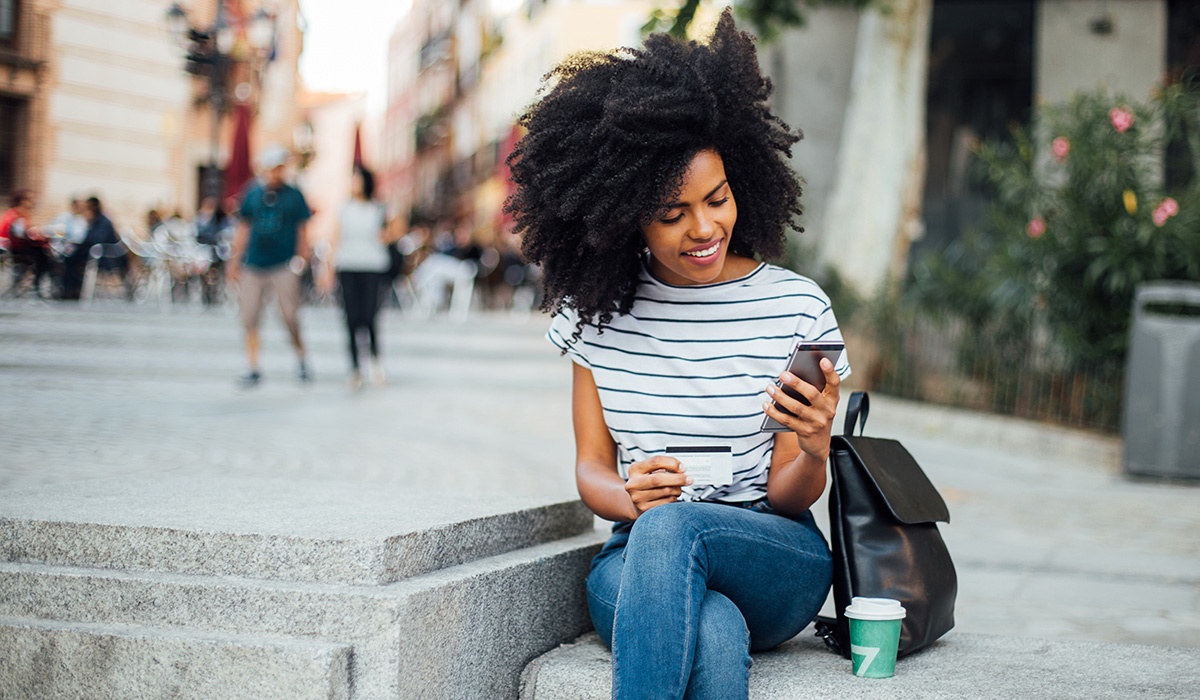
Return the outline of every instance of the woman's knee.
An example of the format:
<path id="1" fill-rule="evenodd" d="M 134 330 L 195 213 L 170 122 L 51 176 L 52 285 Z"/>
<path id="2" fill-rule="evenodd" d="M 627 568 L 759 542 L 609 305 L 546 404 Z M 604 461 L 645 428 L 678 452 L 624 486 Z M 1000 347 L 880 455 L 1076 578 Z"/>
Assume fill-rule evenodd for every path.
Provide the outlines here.
<path id="1" fill-rule="evenodd" d="M 633 524 L 630 534 L 629 547 L 673 544 L 677 546 L 696 533 L 700 526 L 696 509 L 697 504 L 687 503 L 671 503 L 655 507 L 641 514 Z"/>

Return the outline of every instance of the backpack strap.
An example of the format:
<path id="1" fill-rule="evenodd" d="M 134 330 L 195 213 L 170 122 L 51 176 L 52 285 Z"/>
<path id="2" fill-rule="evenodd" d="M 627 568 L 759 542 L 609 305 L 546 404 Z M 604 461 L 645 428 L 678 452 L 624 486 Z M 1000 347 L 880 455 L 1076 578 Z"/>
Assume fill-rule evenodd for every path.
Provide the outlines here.
<path id="1" fill-rule="evenodd" d="M 819 615 L 814 620 L 814 636 L 822 638 L 827 648 L 836 653 L 842 656 L 842 649 L 843 645 L 838 636 L 838 619 Z"/>
<path id="2" fill-rule="evenodd" d="M 857 391 L 852 393 L 848 402 L 847 413 L 844 425 L 844 435 L 852 438 L 857 423 L 860 437 L 865 430 L 865 426 L 869 412 L 869 397 L 867 392 Z"/>

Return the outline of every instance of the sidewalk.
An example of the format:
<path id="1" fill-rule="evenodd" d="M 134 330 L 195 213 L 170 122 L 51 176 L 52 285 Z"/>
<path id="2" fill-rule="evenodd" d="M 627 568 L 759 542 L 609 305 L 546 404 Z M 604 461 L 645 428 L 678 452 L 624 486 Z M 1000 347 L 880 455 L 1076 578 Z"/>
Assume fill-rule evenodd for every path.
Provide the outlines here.
<path id="1" fill-rule="evenodd" d="M 233 380 L 243 368 L 236 320 L 219 311 L 183 310 L 164 315 L 141 307 L 99 304 L 94 309 L 0 303 L 0 499 L 6 489 L 124 474 L 291 476 L 297 479 L 384 483 L 559 497 L 573 496 L 569 363 L 540 338 L 547 322 L 539 316 L 520 323 L 501 315 L 478 315 L 462 326 L 438 319 L 418 323 L 390 312 L 383 322 L 390 386 L 350 395 L 343 386 L 345 364 L 341 320 L 333 309 L 307 309 L 304 329 L 318 381 L 305 387 L 296 382 L 283 331 L 272 316 L 263 331 L 265 384 L 252 391 L 237 390 Z M 867 434 L 900 438 L 919 461 L 951 505 L 952 522 L 942 528 L 959 570 L 958 631 L 1094 641 L 1200 646 L 1200 485 L 1130 480 L 1121 475 L 1119 441 L 1013 420 L 873 396 Z M 824 500 L 814 511 L 824 521 Z"/>

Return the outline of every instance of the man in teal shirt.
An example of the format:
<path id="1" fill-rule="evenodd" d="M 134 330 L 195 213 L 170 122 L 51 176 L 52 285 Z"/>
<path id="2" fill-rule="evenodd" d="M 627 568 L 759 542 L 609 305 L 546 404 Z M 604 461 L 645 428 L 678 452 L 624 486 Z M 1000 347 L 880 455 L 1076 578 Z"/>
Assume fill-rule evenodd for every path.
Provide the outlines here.
<path id="1" fill-rule="evenodd" d="M 280 146 L 269 146 L 260 158 L 261 176 L 244 191 L 238 213 L 239 222 L 228 267 L 230 279 L 237 282 L 241 321 L 244 328 L 248 371 L 239 381 L 248 388 L 257 385 L 262 377 L 258 362 L 259 348 L 259 324 L 267 290 L 273 290 L 298 359 L 298 377 L 303 383 L 311 380 L 298 320 L 301 297 L 300 278 L 311 255 L 307 234 L 307 221 L 312 215 L 301 192 L 284 181 L 288 152 Z"/>

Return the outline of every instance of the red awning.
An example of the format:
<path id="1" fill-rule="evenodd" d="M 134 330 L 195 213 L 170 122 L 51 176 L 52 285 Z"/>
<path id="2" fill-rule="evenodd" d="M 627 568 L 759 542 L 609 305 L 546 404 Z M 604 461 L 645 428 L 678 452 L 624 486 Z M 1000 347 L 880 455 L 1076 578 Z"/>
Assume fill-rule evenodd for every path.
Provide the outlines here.
<path id="1" fill-rule="evenodd" d="M 224 176 L 223 200 L 238 196 L 246 182 L 254 176 L 251 165 L 249 137 L 250 127 L 250 112 L 246 104 L 240 104 L 235 107 L 235 126 L 230 157 L 225 169 Z"/>

